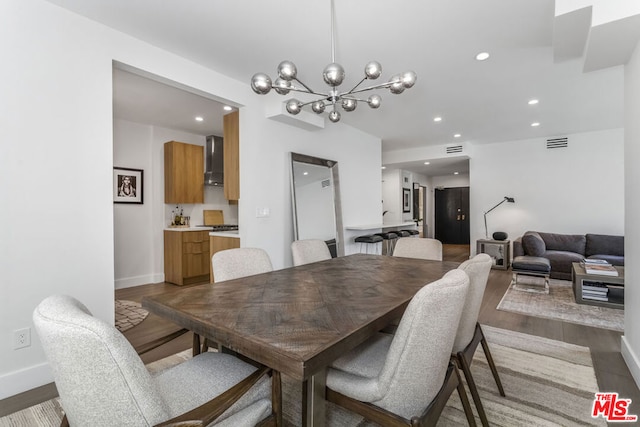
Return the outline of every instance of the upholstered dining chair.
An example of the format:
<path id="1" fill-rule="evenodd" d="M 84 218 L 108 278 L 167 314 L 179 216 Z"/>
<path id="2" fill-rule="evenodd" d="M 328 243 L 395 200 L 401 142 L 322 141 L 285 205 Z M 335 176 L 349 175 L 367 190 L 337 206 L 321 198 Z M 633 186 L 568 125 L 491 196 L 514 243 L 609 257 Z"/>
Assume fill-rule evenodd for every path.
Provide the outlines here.
<path id="1" fill-rule="evenodd" d="M 475 420 L 457 369 L 450 359 L 453 344 L 469 284 L 467 273 L 456 269 L 449 272 L 441 279 L 424 286 L 412 299 L 404 313 L 395 335 L 380 333 L 336 360 L 326 372 L 327 400 L 359 414 L 370 421 L 391 426 L 408 425 L 412 426 L 435 425 L 451 393 L 457 388 L 469 425 L 475 426 Z"/>
<path id="2" fill-rule="evenodd" d="M 212 266 L 214 282 L 219 282 L 263 273 L 273 271 L 272 263 L 267 252 L 259 248 L 234 248 L 216 252 L 212 257 Z"/>
<path id="3" fill-rule="evenodd" d="M 442 261 L 442 244 L 438 239 L 424 238 L 401 237 L 396 241 L 393 256 L 431 260 Z"/>
<path id="4" fill-rule="evenodd" d="M 273 271 L 272 263 L 267 252 L 259 248 L 234 248 L 216 252 L 212 257 L 212 269 L 214 282 L 220 282 Z M 216 345 L 205 338 L 200 351 L 204 352 L 208 351 L 208 348 Z M 194 333 L 194 355 L 199 352 L 196 347 L 200 341 L 200 337 Z"/>
<path id="5" fill-rule="evenodd" d="M 317 239 L 307 239 L 303 240 L 299 240 L 292 242 L 291 247 L 294 266 L 302 265 L 316 262 L 331 259 L 331 254 L 327 245 L 323 240 Z"/>
<path id="6" fill-rule="evenodd" d="M 280 421 L 280 375 L 275 371 L 269 380 L 269 368 L 256 368 L 228 354 L 212 353 L 203 354 L 152 375 L 147 370 L 137 353 L 126 339 L 114 326 L 94 317 L 82 303 L 68 295 L 53 295 L 43 300 L 34 310 L 33 321 L 51 369 L 65 414 L 62 425 L 83 426 L 136 426 L 166 425 L 197 426 L 278 425 Z"/>
<path id="7" fill-rule="evenodd" d="M 482 301 L 492 264 L 491 256 L 483 253 L 477 255 L 461 264 L 458 268 L 466 273 L 470 280 L 470 287 L 466 299 L 453 347 L 452 357 L 457 365 L 463 372 L 479 416 L 483 426 L 487 427 L 489 423 L 470 369 L 472 360 L 478 344 L 482 345 L 486 358 L 501 396 L 506 396 L 486 339 L 478 322 L 478 317 Z"/>

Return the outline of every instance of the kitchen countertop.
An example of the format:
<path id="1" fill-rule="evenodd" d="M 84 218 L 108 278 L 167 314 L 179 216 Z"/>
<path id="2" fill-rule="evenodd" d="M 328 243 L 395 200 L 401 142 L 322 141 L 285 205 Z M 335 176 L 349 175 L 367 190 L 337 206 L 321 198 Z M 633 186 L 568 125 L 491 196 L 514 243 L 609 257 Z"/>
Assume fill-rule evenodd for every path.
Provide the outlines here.
<path id="1" fill-rule="evenodd" d="M 179 232 L 192 231 L 207 231 L 212 229 L 212 227 L 198 226 L 196 227 L 193 226 L 189 227 L 167 227 L 163 230 L 168 231 L 175 231 Z"/>
<path id="2" fill-rule="evenodd" d="M 406 221 L 408 222 L 390 223 L 371 224 L 365 225 L 359 225 L 347 226 L 346 229 L 351 230 L 364 230 L 379 229 L 377 228 L 384 229 L 391 228 L 406 227 L 413 226 L 414 228 L 417 224 L 413 221 Z"/>
<path id="3" fill-rule="evenodd" d="M 210 231 L 209 236 L 214 237 L 225 237 L 236 238 L 240 238 L 238 230 L 231 230 L 229 231 L 223 231 L 211 232 Z"/>

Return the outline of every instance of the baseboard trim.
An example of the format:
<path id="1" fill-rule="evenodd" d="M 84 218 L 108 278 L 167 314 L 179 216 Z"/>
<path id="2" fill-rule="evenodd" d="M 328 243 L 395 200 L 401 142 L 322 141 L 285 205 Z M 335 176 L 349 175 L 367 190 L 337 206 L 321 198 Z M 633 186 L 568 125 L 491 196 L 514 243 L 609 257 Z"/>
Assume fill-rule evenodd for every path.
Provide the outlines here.
<path id="1" fill-rule="evenodd" d="M 634 352 L 628 342 L 624 334 L 621 338 L 621 353 L 624 360 L 637 386 L 640 388 L 640 360 Z"/>
<path id="2" fill-rule="evenodd" d="M 158 283 L 164 281 L 164 274 L 158 274 L 149 275 L 145 275 L 133 277 L 117 279 L 115 281 L 115 289 L 121 289 L 133 287 L 153 283 Z"/>
<path id="3" fill-rule="evenodd" d="M 10 372 L 4 375 L 0 376 L 0 400 L 8 398 L 13 396 L 53 382 L 53 376 L 49 364 L 45 362 L 28 368 Z"/>

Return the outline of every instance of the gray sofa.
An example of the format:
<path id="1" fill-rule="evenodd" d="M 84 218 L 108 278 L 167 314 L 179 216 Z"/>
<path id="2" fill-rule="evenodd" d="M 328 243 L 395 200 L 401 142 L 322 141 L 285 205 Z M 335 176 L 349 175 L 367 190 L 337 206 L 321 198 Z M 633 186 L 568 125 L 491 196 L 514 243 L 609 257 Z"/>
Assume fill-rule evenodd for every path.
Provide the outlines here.
<path id="1" fill-rule="evenodd" d="M 524 235 L 513 241 L 513 256 L 534 256 L 547 258 L 551 265 L 550 277 L 563 280 L 571 280 L 571 268 L 573 262 L 579 262 L 586 258 L 592 258 L 603 259 L 616 266 L 624 266 L 624 236 L 601 235 L 597 234 L 573 235 L 527 231 Z"/>

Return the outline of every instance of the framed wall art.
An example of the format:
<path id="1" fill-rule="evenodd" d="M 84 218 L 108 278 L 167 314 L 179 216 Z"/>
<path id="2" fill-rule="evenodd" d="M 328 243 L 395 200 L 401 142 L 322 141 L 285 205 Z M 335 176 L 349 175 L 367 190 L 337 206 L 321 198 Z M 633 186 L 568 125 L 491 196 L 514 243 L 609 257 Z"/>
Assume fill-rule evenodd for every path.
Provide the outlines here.
<path id="1" fill-rule="evenodd" d="M 412 203 L 411 196 L 411 190 L 408 188 L 403 188 L 403 213 L 410 212 L 411 210 L 411 201 Z"/>
<path id="2" fill-rule="evenodd" d="M 143 204 L 143 170 L 118 167 L 114 167 L 113 172 L 113 193 L 114 203 L 124 203 Z"/>

